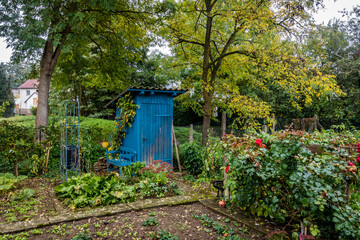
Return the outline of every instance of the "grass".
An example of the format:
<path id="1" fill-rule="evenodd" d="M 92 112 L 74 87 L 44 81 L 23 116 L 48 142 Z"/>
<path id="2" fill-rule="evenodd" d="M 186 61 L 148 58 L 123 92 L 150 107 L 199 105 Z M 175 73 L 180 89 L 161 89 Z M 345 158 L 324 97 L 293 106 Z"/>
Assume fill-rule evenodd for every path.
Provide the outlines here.
<path id="1" fill-rule="evenodd" d="M 109 120 L 92 118 L 84 117 L 80 117 L 80 126 L 84 128 L 95 128 L 95 127 L 104 129 L 104 131 L 109 132 L 113 131 L 115 127 L 114 122 L 113 120 Z M 17 124 L 28 127 L 34 127 L 35 125 L 35 121 L 36 117 L 34 116 L 14 116 L 16 117 L 4 118 L 0 118 L 0 121 L 5 120 L 16 122 Z M 49 121 L 52 118 L 50 117 Z"/>

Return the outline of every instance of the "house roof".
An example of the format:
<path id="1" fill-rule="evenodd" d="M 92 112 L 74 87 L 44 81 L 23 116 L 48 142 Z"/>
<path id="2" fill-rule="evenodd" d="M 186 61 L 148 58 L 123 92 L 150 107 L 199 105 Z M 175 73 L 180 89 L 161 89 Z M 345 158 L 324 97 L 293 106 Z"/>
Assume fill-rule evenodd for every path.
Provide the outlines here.
<path id="1" fill-rule="evenodd" d="M 33 92 L 24 102 L 26 103 L 33 95 L 38 94 L 37 90 L 36 92 Z"/>
<path id="2" fill-rule="evenodd" d="M 129 87 L 123 91 L 114 98 L 104 106 L 105 108 L 107 107 L 121 96 L 123 96 L 128 93 L 131 92 L 137 92 L 142 93 L 146 92 L 159 93 L 163 93 L 170 94 L 174 97 L 176 97 L 176 96 L 186 92 L 188 90 L 184 89 L 179 89 L 165 88 L 147 87 L 139 87 L 131 86 L 133 87 Z"/>
<path id="3" fill-rule="evenodd" d="M 37 89 L 39 84 L 38 81 L 38 79 L 30 79 L 28 80 L 24 83 L 19 86 L 18 89 Z"/>

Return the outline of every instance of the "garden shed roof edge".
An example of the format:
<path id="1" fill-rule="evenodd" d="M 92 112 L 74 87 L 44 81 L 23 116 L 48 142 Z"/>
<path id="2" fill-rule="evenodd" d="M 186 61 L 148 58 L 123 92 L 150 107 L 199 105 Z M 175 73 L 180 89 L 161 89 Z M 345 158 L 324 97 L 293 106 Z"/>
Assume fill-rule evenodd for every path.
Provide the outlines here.
<path id="1" fill-rule="evenodd" d="M 105 108 L 115 101 L 120 97 L 130 92 L 138 92 L 142 93 L 149 92 L 168 93 L 173 95 L 173 97 L 175 97 L 187 91 L 187 89 L 175 88 L 165 88 L 147 87 L 139 87 L 131 86 L 133 87 L 129 87 L 123 91 L 114 98 L 104 106 Z"/>

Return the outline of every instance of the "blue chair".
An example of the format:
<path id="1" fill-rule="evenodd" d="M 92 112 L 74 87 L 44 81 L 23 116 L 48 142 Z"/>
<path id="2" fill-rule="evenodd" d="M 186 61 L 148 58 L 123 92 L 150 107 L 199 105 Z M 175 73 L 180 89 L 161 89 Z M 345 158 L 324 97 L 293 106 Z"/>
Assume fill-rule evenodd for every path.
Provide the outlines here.
<path id="1" fill-rule="evenodd" d="M 121 171 L 121 167 L 130 165 L 135 162 L 136 162 L 136 151 L 130 148 L 126 147 L 120 147 L 120 149 L 118 150 L 114 150 L 110 151 L 106 150 L 107 166 L 107 172 L 117 170 L 115 169 L 111 169 L 109 168 L 109 164 L 120 167 L 119 168 L 120 177 L 122 175 Z"/>

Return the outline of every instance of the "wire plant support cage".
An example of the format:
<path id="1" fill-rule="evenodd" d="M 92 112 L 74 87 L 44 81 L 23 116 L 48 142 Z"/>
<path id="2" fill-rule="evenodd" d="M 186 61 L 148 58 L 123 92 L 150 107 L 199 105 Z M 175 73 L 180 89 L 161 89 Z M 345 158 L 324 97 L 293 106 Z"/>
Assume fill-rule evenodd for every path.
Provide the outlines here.
<path id="1" fill-rule="evenodd" d="M 65 101 L 64 106 L 64 113 L 60 122 L 61 139 L 60 150 L 60 174 L 63 182 L 67 181 L 68 177 L 80 176 L 81 167 L 80 158 L 80 130 L 79 107 L 79 101 Z"/>

